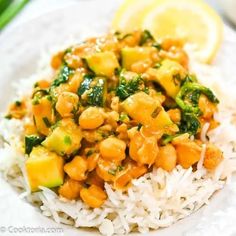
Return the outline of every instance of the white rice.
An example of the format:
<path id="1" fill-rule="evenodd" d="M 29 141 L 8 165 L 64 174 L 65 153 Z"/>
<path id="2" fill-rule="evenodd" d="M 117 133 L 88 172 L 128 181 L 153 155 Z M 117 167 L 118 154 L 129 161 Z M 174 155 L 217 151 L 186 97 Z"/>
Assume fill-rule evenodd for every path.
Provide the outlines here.
<path id="1" fill-rule="evenodd" d="M 23 136 L 23 122 L 16 120 L 6 120 L 1 117 L 0 124 L 0 134 L 2 138 L 2 142 L 0 142 L 0 169 L 3 173 L 4 178 L 13 186 L 19 190 L 21 198 L 25 198 L 27 201 L 40 208 L 43 215 L 53 218 L 56 222 L 75 226 L 76 227 L 93 227 L 98 228 L 101 234 L 109 236 L 114 235 L 124 235 L 134 230 L 145 233 L 152 229 L 156 229 L 170 226 L 175 222 L 191 214 L 205 204 L 209 203 L 210 199 L 215 192 L 223 188 L 226 180 L 229 181 L 233 171 L 236 171 L 236 153 L 235 149 L 236 133 L 236 127 L 233 123 L 234 117 L 234 105 L 236 101 L 236 96 L 232 88 L 236 88 L 236 83 L 230 80 L 222 85 L 218 72 L 215 68 L 203 65 L 193 64 L 192 67 L 197 74 L 200 81 L 215 90 L 221 102 L 219 106 L 219 111 L 216 115 L 216 119 L 220 121 L 221 125 L 214 130 L 207 133 L 210 124 L 205 125 L 202 130 L 201 137 L 202 141 L 206 142 L 208 136 L 210 140 L 221 148 L 224 154 L 225 159 L 214 172 L 208 172 L 204 169 L 203 164 L 205 149 L 205 144 L 203 147 L 201 158 L 197 166 L 197 170 L 193 173 L 192 168 L 184 169 L 179 165 L 170 173 L 160 169 L 154 169 L 152 173 L 149 173 L 133 181 L 133 185 L 129 189 L 127 194 L 118 191 L 114 191 L 109 184 L 105 184 L 105 188 L 108 195 L 108 199 L 103 206 L 97 209 L 91 209 L 81 201 L 70 201 L 60 198 L 52 191 L 44 187 L 41 187 L 42 192 L 31 193 L 27 181 L 24 168 L 25 157 L 22 153 L 21 141 Z M 44 78 L 50 75 L 51 71 L 47 70 L 39 75 L 35 75 L 31 78 L 20 82 L 22 86 L 16 87 L 24 89 L 16 92 L 18 97 L 29 93 L 32 85 L 35 81 L 43 76 Z"/>

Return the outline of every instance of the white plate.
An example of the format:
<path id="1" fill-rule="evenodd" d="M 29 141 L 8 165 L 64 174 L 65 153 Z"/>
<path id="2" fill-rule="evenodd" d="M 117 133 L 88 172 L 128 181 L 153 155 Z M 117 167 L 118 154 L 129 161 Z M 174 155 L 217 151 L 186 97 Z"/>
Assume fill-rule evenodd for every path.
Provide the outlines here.
<path id="1" fill-rule="evenodd" d="M 3 112 L 13 93 L 11 82 L 30 75 L 35 72 L 42 50 L 49 54 L 49 49 L 67 42 L 73 38 L 78 42 L 89 35 L 92 36 L 96 33 L 100 34 L 106 31 L 113 13 L 119 1 L 101 0 L 89 0 L 80 2 L 81 3 L 42 16 L 13 30 L 3 32 L 0 36 L 0 86 L 1 90 L 0 109 Z M 236 195 L 230 186 L 226 186 L 222 191 L 216 194 L 208 206 L 203 208 L 196 213 L 166 229 L 149 232 L 146 236 L 157 235 L 164 236 L 173 235 L 177 236 L 184 235 L 215 235 L 236 235 L 235 216 L 231 213 L 236 211 Z M 60 235 L 77 236 L 98 235 L 97 231 L 89 231 L 78 229 L 73 229 L 69 227 L 60 225 L 45 217 L 35 208 L 19 198 L 14 190 L 5 182 L 0 177 L 0 235 L 17 235 L 6 231 L 14 230 L 14 227 L 40 227 L 45 229 L 48 227 L 62 227 L 65 233 L 41 233 L 36 235 L 49 235 L 56 236 Z M 236 34 L 226 27 L 224 44 L 214 64 L 225 69 L 226 73 L 226 77 L 221 79 L 227 79 L 227 73 L 235 73 L 232 69 L 236 64 Z M 222 58 L 222 52 L 227 55 L 226 57 Z M 27 235 L 25 232 L 19 235 Z"/>

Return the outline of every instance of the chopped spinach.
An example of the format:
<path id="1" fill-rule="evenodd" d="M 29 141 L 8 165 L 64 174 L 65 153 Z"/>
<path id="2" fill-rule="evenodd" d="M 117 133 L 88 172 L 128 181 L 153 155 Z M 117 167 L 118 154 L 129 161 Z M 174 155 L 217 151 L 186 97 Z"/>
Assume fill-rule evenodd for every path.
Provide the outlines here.
<path id="1" fill-rule="evenodd" d="M 180 133 L 188 133 L 192 135 L 195 135 L 200 127 L 200 122 L 196 114 L 192 113 L 183 112 L 181 118 L 181 122 L 179 127 L 180 131 Z"/>
<path id="2" fill-rule="evenodd" d="M 40 145 L 45 138 L 34 135 L 28 135 L 30 136 L 25 136 L 25 152 L 26 154 L 30 154 L 34 146 Z"/>
<path id="3" fill-rule="evenodd" d="M 43 118 L 44 123 L 46 126 L 46 127 L 50 128 L 51 127 L 51 123 L 48 119 L 47 117 L 43 117 L 42 120 Z"/>
<path id="4" fill-rule="evenodd" d="M 71 137 L 67 135 L 64 137 L 64 143 L 67 145 L 71 145 L 72 143 Z"/>
<path id="5" fill-rule="evenodd" d="M 150 41 L 154 41 L 154 38 L 150 32 L 151 31 L 145 30 L 144 30 L 141 35 L 141 36 L 139 44 L 141 46 Z"/>
<path id="6" fill-rule="evenodd" d="M 124 75 L 121 74 L 119 81 L 119 84 L 116 90 L 116 95 L 122 100 L 126 99 L 126 98 L 135 93 L 139 91 L 143 91 L 145 87 L 144 81 L 140 75 L 135 76 L 131 79 L 127 80 Z"/>
<path id="7" fill-rule="evenodd" d="M 159 52 L 162 48 L 162 47 L 160 43 L 159 43 L 156 42 L 152 44 L 152 47 L 155 47 Z"/>
<path id="8" fill-rule="evenodd" d="M 64 63 L 61 67 L 61 68 L 57 76 L 54 80 L 52 84 L 52 86 L 55 86 L 56 87 L 63 83 L 66 83 L 68 80 L 70 75 L 74 74 L 74 69 L 73 69 L 69 67 L 65 64 Z"/>
<path id="9" fill-rule="evenodd" d="M 137 127 L 137 129 L 139 132 L 142 126 L 142 124 L 140 122 Z"/>
<path id="10" fill-rule="evenodd" d="M 83 80 L 79 88 L 77 93 L 78 93 L 79 96 L 81 96 L 85 91 L 90 89 L 90 85 L 94 78 L 94 75 L 89 74 L 85 74 L 87 75 L 84 75 Z"/>
<path id="11" fill-rule="evenodd" d="M 123 40 L 128 37 L 131 36 L 133 35 L 130 33 L 128 33 L 123 35 L 121 32 L 117 31 L 114 33 L 114 34 L 119 41 Z"/>
<path id="12" fill-rule="evenodd" d="M 16 102 L 15 100 L 15 104 L 18 108 L 19 107 L 22 105 L 22 102 L 17 100 Z"/>
<path id="13" fill-rule="evenodd" d="M 119 121 L 124 122 L 128 122 L 130 120 L 128 115 L 124 113 L 121 113 L 119 117 Z"/>
<path id="14" fill-rule="evenodd" d="M 159 62 L 155 64 L 153 68 L 158 69 L 163 65 Z"/>
<path id="15" fill-rule="evenodd" d="M 84 76 L 84 79 L 79 88 L 77 93 L 78 93 L 79 96 L 81 96 L 85 94 L 85 97 L 82 97 L 82 101 L 85 105 L 98 106 L 103 107 L 105 103 L 107 90 L 106 79 L 105 77 L 95 77 L 92 75 L 88 74 Z"/>
<path id="16" fill-rule="evenodd" d="M 7 116 L 6 114 L 4 118 L 9 120 L 12 119 L 12 115 L 11 114 L 7 114 Z"/>
<path id="17" fill-rule="evenodd" d="M 86 152 L 85 156 L 86 154 L 86 157 L 88 157 L 92 155 L 95 151 L 94 149 L 90 149 Z"/>
<path id="18" fill-rule="evenodd" d="M 109 168 L 108 173 L 114 176 L 116 175 L 116 169 L 110 169 Z"/>
<path id="19" fill-rule="evenodd" d="M 98 106 L 102 107 L 104 106 L 105 96 L 105 80 L 100 78 L 97 81 L 96 85 L 93 87 L 92 88 L 91 92 L 88 93 L 87 98 L 87 103 L 90 105 L 94 106 Z"/>
<path id="20" fill-rule="evenodd" d="M 120 165 L 118 166 L 116 166 L 118 167 L 114 169 L 110 168 L 108 171 L 108 173 L 114 176 L 118 173 L 116 172 L 119 172 L 125 169 L 124 168 L 124 167 Z"/>

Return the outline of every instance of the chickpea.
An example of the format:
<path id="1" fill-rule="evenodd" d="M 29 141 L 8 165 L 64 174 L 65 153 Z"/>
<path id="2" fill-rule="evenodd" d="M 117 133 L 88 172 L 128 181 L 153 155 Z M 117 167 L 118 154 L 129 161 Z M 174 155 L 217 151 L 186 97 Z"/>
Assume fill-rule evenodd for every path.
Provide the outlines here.
<path id="1" fill-rule="evenodd" d="M 62 60 L 64 53 L 62 52 L 60 52 L 56 54 L 52 57 L 51 62 L 51 67 L 56 70 L 57 69 L 62 65 Z"/>
<path id="2" fill-rule="evenodd" d="M 205 156 L 203 164 L 206 169 L 210 170 L 214 170 L 219 164 L 223 159 L 223 156 L 221 150 L 216 147 L 216 146 L 212 144 L 208 144 L 206 148 Z"/>
<path id="3" fill-rule="evenodd" d="M 86 129 L 95 129 L 102 125 L 104 123 L 104 119 L 102 110 L 100 108 L 94 107 L 90 107 L 83 111 L 79 118 L 79 123 L 81 127 L 81 128 Z"/>
<path id="4" fill-rule="evenodd" d="M 188 141 L 186 142 L 180 143 L 176 145 L 177 159 L 177 163 L 181 165 L 183 168 L 187 169 L 200 160 L 201 152 L 201 147 L 194 142 L 192 141 Z"/>
<path id="5" fill-rule="evenodd" d="M 45 89 L 49 88 L 51 83 L 47 80 L 42 80 L 38 81 L 35 85 L 35 87 L 37 87 L 41 89 Z"/>
<path id="6" fill-rule="evenodd" d="M 159 167 L 169 172 L 173 170 L 176 166 L 177 158 L 177 156 L 175 148 L 170 144 L 166 144 L 168 145 L 159 148 L 159 152 L 157 156 L 157 158 L 155 162 L 156 167 Z"/>
<path id="7" fill-rule="evenodd" d="M 150 67 L 152 63 L 151 59 L 148 59 L 144 61 L 139 61 L 131 65 L 131 71 L 135 72 L 136 73 L 142 73 L 146 72 L 149 67 Z"/>
<path id="8" fill-rule="evenodd" d="M 137 127 L 133 127 L 129 129 L 128 128 L 127 132 L 129 139 L 133 139 L 134 136 L 138 133 L 140 132 L 137 130 Z"/>
<path id="9" fill-rule="evenodd" d="M 180 122 L 181 118 L 181 114 L 180 110 L 176 108 L 177 109 L 171 109 L 167 111 L 169 112 L 167 112 L 170 118 L 173 122 L 178 124 Z"/>
<path id="10" fill-rule="evenodd" d="M 37 130 L 34 124 L 32 123 L 26 123 L 24 126 L 25 134 L 28 135 L 36 134 L 37 132 Z"/>
<path id="11" fill-rule="evenodd" d="M 116 97 L 112 97 L 111 100 L 111 109 L 117 112 L 119 111 L 119 97 L 115 96 Z"/>
<path id="12" fill-rule="evenodd" d="M 95 185 L 92 185 L 88 188 L 83 188 L 80 193 L 80 196 L 83 201 L 89 206 L 93 208 L 97 208 L 101 206 L 105 201 L 107 198 L 107 196 L 105 192 L 99 187 Z"/>
<path id="13" fill-rule="evenodd" d="M 71 200 L 78 199 L 80 195 L 80 192 L 82 188 L 82 183 L 72 179 L 68 179 L 59 189 L 58 191 L 60 196 L 61 196 L 67 199 Z"/>
<path id="14" fill-rule="evenodd" d="M 113 162 L 108 161 L 101 159 L 99 159 L 97 164 L 96 171 L 97 175 L 102 179 L 107 182 L 112 181 L 114 180 L 114 176 L 111 171 L 112 170 L 116 170 L 117 168 L 117 164 Z"/>
<path id="15" fill-rule="evenodd" d="M 121 48 L 122 48 L 126 46 L 132 47 L 137 46 L 140 40 L 140 36 L 141 36 L 140 32 L 136 31 L 133 34 L 126 37 L 122 40 L 120 44 L 121 44 Z"/>
<path id="16" fill-rule="evenodd" d="M 168 38 L 165 38 L 164 41 L 163 39 L 161 43 L 162 49 L 167 50 L 169 50 L 172 46 L 181 47 L 179 48 L 183 47 L 184 43 L 185 42 L 181 39 L 173 38 L 166 37 Z"/>
<path id="17" fill-rule="evenodd" d="M 83 80 L 83 74 L 82 72 L 77 70 L 75 73 L 70 79 L 68 85 L 69 83 L 69 91 L 73 93 L 77 93 L 78 89 L 79 88 L 81 83 Z"/>
<path id="18" fill-rule="evenodd" d="M 146 138 L 141 135 L 140 132 L 137 132 L 132 138 L 130 142 L 130 146 L 129 153 L 131 158 L 141 164 L 146 164 L 151 165 L 154 163 L 158 153 L 159 149 L 157 144 L 157 140 L 154 136 L 146 137 Z"/>
<path id="19" fill-rule="evenodd" d="M 62 92 L 59 96 L 56 105 L 56 109 L 63 118 L 65 117 L 69 117 L 73 116 L 73 111 L 77 110 L 78 106 L 79 99 L 77 95 L 73 93 L 69 92 Z"/>
<path id="20" fill-rule="evenodd" d="M 121 125 L 117 127 L 116 132 L 117 132 L 119 133 L 118 138 L 123 140 L 127 140 L 128 138 L 128 132 L 127 134 L 128 129 L 127 124 L 123 123 Z"/>
<path id="21" fill-rule="evenodd" d="M 101 142 L 99 148 L 101 155 L 105 160 L 112 161 L 120 161 L 124 159 L 125 159 L 126 155 L 125 153 L 126 147 L 126 143 L 123 141 L 117 138 L 113 137 L 109 137 Z"/>
<path id="22" fill-rule="evenodd" d="M 64 59 L 69 67 L 75 69 L 76 69 L 83 66 L 83 63 L 81 58 L 77 55 L 69 53 L 67 53 L 64 57 Z"/>
<path id="23" fill-rule="evenodd" d="M 203 114 L 202 116 L 203 118 L 208 120 L 212 118 L 217 109 L 216 110 L 216 105 L 210 102 L 206 96 L 205 95 L 201 95 L 199 99 L 199 107 Z"/>
<path id="24" fill-rule="evenodd" d="M 119 113 L 115 111 L 110 111 L 112 112 L 107 112 L 105 113 L 106 123 L 107 124 L 111 125 L 111 127 L 116 128 L 117 128 L 118 124 L 117 126 L 117 122 L 119 121 Z"/>
<path id="25" fill-rule="evenodd" d="M 80 156 L 75 156 L 72 161 L 66 164 L 65 163 L 64 170 L 68 175 L 71 179 L 79 181 L 85 180 L 87 176 L 86 173 L 88 169 L 88 164 L 86 159 Z"/>

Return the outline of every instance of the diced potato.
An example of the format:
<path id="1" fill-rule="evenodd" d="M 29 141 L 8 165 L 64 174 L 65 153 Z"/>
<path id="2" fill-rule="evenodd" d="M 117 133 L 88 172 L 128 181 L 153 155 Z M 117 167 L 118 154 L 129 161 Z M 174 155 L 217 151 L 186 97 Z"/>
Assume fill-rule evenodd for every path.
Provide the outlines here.
<path id="1" fill-rule="evenodd" d="M 149 47 L 126 47 L 121 50 L 122 59 L 122 65 L 125 69 L 130 70 L 132 65 L 138 62 L 141 62 L 151 58 L 151 53 L 153 52 L 153 48 Z"/>
<path id="2" fill-rule="evenodd" d="M 170 97 L 175 98 L 180 89 L 181 84 L 181 80 L 186 76 L 186 70 L 178 63 L 174 61 L 168 59 L 164 59 L 161 64 L 161 65 L 158 69 L 150 68 L 147 72 L 150 76 L 152 80 L 156 81 L 158 83 L 164 88 L 166 92 Z"/>
<path id="3" fill-rule="evenodd" d="M 91 55 L 85 58 L 89 67 L 96 75 L 100 75 L 110 77 L 114 74 L 115 69 L 120 67 L 117 59 L 114 53 L 110 51 L 105 51 L 107 52 L 99 52 Z"/>
<path id="4" fill-rule="evenodd" d="M 95 185 L 92 185 L 88 188 L 83 188 L 80 193 L 81 199 L 89 206 L 93 208 L 97 208 L 101 206 L 105 201 L 107 197 L 106 193 L 103 190 L 103 189 Z"/>
<path id="5" fill-rule="evenodd" d="M 128 163 L 126 163 L 126 165 L 125 169 L 122 170 L 117 173 L 114 179 L 113 187 L 116 189 L 118 189 L 124 191 L 128 189 L 128 187 L 130 187 L 132 179 L 134 179 L 138 178 L 146 173 L 148 170 L 147 166 L 138 164 L 136 162 L 132 161 L 128 161 Z"/>
<path id="6" fill-rule="evenodd" d="M 144 138 L 139 132 L 131 139 L 130 144 L 129 153 L 131 158 L 136 161 L 140 164 L 146 164 L 151 165 L 155 162 L 159 149 L 157 143 L 157 139 L 153 136 Z"/>
<path id="7" fill-rule="evenodd" d="M 55 117 L 53 109 L 53 105 L 51 101 L 49 100 L 47 96 L 46 96 L 34 102 L 33 100 L 32 111 L 34 118 L 35 124 L 38 132 L 42 134 L 47 135 L 49 134 L 49 130 L 50 126 L 54 124 L 55 120 Z"/>
<path id="8" fill-rule="evenodd" d="M 70 200 L 74 200 L 79 198 L 81 189 L 82 189 L 82 185 L 81 182 L 76 181 L 72 179 L 68 179 L 59 189 L 58 194 L 59 192 L 59 195 L 65 198 Z"/>
<path id="9" fill-rule="evenodd" d="M 194 142 L 190 141 L 187 142 L 179 143 L 176 145 L 177 159 L 177 163 L 181 165 L 183 168 L 187 169 L 200 160 L 201 152 L 201 147 Z"/>
<path id="10" fill-rule="evenodd" d="M 59 156 L 55 153 L 49 151 L 45 148 L 41 146 L 37 146 L 39 147 L 34 147 L 29 157 L 26 161 L 26 170 L 28 178 L 29 183 L 32 191 L 36 191 L 39 190 L 39 186 L 42 186 L 50 188 L 56 187 L 62 185 L 64 180 L 64 175 L 63 166 L 64 162 L 63 158 Z"/>
<path id="11" fill-rule="evenodd" d="M 135 120 L 143 125 L 152 127 L 154 131 L 155 130 L 166 129 L 170 126 L 173 126 L 173 123 L 167 113 L 160 104 L 158 100 L 151 97 L 145 93 L 143 92 L 139 92 L 133 95 L 132 95 L 125 100 L 122 104 L 122 106 L 127 113 L 131 117 Z"/>
<path id="12" fill-rule="evenodd" d="M 42 145 L 52 151 L 54 151 L 60 155 L 69 155 L 76 151 L 80 148 L 81 144 L 80 144 L 82 137 L 82 133 L 80 127 L 77 126 L 72 119 L 65 119 L 59 122 L 58 126 L 52 132 L 42 143 Z"/>
<path id="13" fill-rule="evenodd" d="M 207 120 L 213 119 L 212 118 L 214 114 L 217 110 L 217 108 L 216 104 L 213 103 L 209 101 L 207 97 L 205 95 L 201 95 L 199 99 L 199 104 L 198 102 L 199 107 L 203 114 L 202 115 L 203 118 Z"/>
<path id="14" fill-rule="evenodd" d="M 81 181 L 86 179 L 87 177 L 88 164 L 86 159 L 80 156 L 75 156 L 72 161 L 65 164 L 64 169 L 64 170 L 70 178 L 77 181 Z"/>
<path id="15" fill-rule="evenodd" d="M 130 174 L 129 169 L 125 169 L 125 170 L 120 171 L 115 178 L 114 181 L 113 185 L 115 189 L 120 190 L 127 190 L 128 187 L 130 187 L 131 182 L 133 178 L 132 177 Z"/>
<path id="16" fill-rule="evenodd" d="M 143 175 L 148 171 L 148 169 L 146 165 L 141 165 L 135 164 L 133 163 L 130 167 L 130 168 L 129 172 L 132 177 L 134 178 L 138 178 Z"/>

